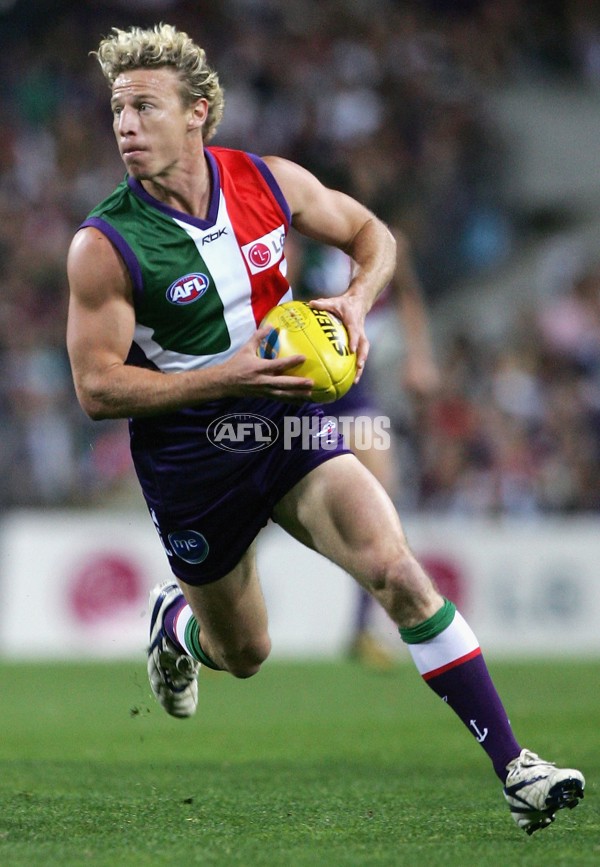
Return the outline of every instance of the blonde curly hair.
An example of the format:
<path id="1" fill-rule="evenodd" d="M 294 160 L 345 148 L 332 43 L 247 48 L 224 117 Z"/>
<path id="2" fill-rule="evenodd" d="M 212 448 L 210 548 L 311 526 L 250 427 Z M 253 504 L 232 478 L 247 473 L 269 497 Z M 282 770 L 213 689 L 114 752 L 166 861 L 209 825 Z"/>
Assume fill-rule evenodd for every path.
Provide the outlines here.
<path id="1" fill-rule="evenodd" d="M 91 53 L 97 57 L 104 75 L 111 86 L 119 75 L 126 70 L 170 66 L 177 71 L 182 84 L 181 94 L 184 104 L 188 105 L 201 97 L 208 101 L 208 112 L 203 131 L 203 140 L 208 141 L 212 138 L 223 115 L 224 97 L 216 72 L 207 64 L 205 50 L 195 44 L 187 34 L 170 25 L 161 23 L 148 30 L 133 26 L 127 31 L 112 27 L 112 35 L 101 40 L 97 51 Z"/>

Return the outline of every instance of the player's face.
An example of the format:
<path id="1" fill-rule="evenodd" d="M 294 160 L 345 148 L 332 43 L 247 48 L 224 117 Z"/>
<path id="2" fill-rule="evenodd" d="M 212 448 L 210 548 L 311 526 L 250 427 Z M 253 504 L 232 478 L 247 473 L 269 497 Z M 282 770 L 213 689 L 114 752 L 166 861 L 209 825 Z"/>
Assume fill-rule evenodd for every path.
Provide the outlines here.
<path id="1" fill-rule="evenodd" d="M 113 84 L 111 104 L 113 112 L 113 126 L 120 153 L 129 174 L 139 180 L 151 179 L 166 174 L 183 159 L 189 146 L 189 132 L 199 128 L 197 109 L 184 107 L 180 94 L 180 84 L 175 70 L 167 67 L 154 69 L 137 69 L 120 74 Z"/>

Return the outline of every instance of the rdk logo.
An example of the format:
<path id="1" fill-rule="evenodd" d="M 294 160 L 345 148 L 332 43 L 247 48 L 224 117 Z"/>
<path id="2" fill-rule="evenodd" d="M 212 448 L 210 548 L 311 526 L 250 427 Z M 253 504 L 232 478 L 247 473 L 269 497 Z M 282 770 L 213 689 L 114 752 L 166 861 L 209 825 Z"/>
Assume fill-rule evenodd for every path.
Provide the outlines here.
<path id="1" fill-rule="evenodd" d="M 233 452 L 256 452 L 267 448 L 275 442 L 280 434 L 274 422 L 267 418 L 256 414 L 246 413 L 248 414 L 229 414 L 212 421 L 207 430 L 207 437 L 214 446 L 223 450 Z"/>
<path id="2" fill-rule="evenodd" d="M 202 297 L 208 289 L 210 284 L 207 275 L 200 273 L 192 273 L 181 277 L 170 285 L 166 293 L 166 297 L 169 302 L 176 305 L 184 305 L 192 303 Z"/>
<path id="3" fill-rule="evenodd" d="M 277 262 L 282 258 L 285 240 L 285 233 L 284 226 L 282 225 L 257 239 L 241 247 L 242 252 L 252 274 L 259 273 Z"/>
<path id="4" fill-rule="evenodd" d="M 219 239 L 222 235 L 227 234 L 227 226 L 222 228 L 203 236 L 202 241 L 202 246 L 203 246 L 212 242 Z"/>

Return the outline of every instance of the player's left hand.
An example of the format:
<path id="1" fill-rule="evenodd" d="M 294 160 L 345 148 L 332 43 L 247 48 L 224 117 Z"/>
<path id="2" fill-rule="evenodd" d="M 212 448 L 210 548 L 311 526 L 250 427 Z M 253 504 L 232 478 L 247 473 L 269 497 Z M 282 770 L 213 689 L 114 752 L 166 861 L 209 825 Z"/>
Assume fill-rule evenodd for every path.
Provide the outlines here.
<path id="1" fill-rule="evenodd" d="M 365 320 L 367 311 L 361 298 L 357 295 L 347 293 L 343 295 L 313 299 L 308 302 L 309 306 L 316 309 L 322 309 L 333 314 L 344 323 L 348 333 L 350 351 L 356 353 L 357 361 L 357 368 L 354 383 L 358 382 L 362 375 L 369 351 L 370 345 L 365 332 Z"/>

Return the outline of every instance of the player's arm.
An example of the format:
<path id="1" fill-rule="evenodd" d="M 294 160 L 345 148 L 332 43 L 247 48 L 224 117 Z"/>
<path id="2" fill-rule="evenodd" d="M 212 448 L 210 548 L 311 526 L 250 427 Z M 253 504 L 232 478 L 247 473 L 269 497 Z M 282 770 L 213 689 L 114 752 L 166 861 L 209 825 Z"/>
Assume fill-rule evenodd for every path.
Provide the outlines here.
<path id="1" fill-rule="evenodd" d="M 367 208 L 346 194 L 327 188 L 313 175 L 298 165 L 278 157 L 266 157 L 265 161 L 274 175 L 291 209 L 293 226 L 301 233 L 319 242 L 339 247 L 349 255 L 354 264 L 348 289 L 343 295 L 336 298 L 318 299 L 312 303 L 336 313 L 344 322 L 349 332 L 351 349 L 357 351 L 358 377 L 368 354 L 368 343 L 364 330 L 364 320 L 379 294 L 389 282 L 394 272 L 396 255 L 394 238 L 386 226 Z"/>
<path id="2" fill-rule="evenodd" d="M 122 259 L 105 235 L 93 228 L 84 228 L 77 233 L 71 245 L 67 265 L 70 293 L 67 333 L 67 344 L 77 396 L 84 410 L 94 419 L 142 416 L 167 412 L 222 397 L 261 395 L 286 400 L 306 400 L 310 394 L 311 380 L 284 375 L 286 370 L 302 358 L 265 360 L 255 354 L 262 334 L 258 331 L 247 345 L 225 363 L 204 369 L 169 375 L 125 364 L 134 335 L 135 319 L 130 278 Z"/>

